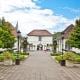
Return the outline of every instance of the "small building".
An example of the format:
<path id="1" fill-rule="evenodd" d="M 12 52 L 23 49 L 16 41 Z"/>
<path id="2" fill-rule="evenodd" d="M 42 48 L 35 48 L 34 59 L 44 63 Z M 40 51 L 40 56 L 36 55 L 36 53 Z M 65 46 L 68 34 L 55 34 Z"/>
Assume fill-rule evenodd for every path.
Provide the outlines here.
<path id="1" fill-rule="evenodd" d="M 52 46 L 51 48 L 52 42 L 52 35 L 49 31 L 45 30 L 41 30 L 39 29 L 37 30 L 33 30 L 29 33 L 27 35 L 28 38 L 27 39 L 29 44 L 28 49 L 29 50 L 52 50 Z"/>
<path id="2" fill-rule="evenodd" d="M 58 42 L 57 50 L 58 52 L 62 52 L 62 44 L 63 44 L 63 49 L 66 50 L 71 50 L 71 46 L 70 48 L 69 44 L 66 43 L 67 40 L 74 27 L 74 25 L 72 24 L 68 26 L 68 27 L 57 36 L 57 44 Z M 62 41 L 62 34 L 61 33 L 63 33 L 63 38 L 64 36 L 63 43 Z"/>

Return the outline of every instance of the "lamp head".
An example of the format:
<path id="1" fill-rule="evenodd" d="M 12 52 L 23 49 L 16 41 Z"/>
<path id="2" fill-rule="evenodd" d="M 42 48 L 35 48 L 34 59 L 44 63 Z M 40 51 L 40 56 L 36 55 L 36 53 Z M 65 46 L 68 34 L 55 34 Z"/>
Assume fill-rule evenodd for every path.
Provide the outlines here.
<path id="1" fill-rule="evenodd" d="M 21 36 L 21 33 L 19 29 L 17 32 L 17 36 Z"/>

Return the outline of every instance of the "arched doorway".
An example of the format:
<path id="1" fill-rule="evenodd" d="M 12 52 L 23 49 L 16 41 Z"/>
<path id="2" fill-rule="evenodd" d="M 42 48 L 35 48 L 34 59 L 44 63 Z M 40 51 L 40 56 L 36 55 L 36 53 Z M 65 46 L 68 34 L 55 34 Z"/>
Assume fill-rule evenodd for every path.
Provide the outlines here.
<path id="1" fill-rule="evenodd" d="M 37 46 L 37 50 L 43 50 L 43 45 L 42 44 L 38 44 Z"/>

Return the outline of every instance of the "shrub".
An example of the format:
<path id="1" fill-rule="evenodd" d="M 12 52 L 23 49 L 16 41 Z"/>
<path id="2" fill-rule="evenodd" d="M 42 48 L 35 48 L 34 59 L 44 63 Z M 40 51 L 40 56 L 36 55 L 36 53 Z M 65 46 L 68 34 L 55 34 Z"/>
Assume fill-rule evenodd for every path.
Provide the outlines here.
<path id="1" fill-rule="evenodd" d="M 63 60 L 61 54 L 60 56 L 56 56 L 55 58 L 60 64 L 61 60 Z"/>
<path id="2" fill-rule="evenodd" d="M 19 55 L 20 59 L 20 60 L 24 60 L 25 59 L 25 55 Z"/>
<path id="3" fill-rule="evenodd" d="M 16 56 L 14 54 L 12 57 L 13 62 L 16 61 Z"/>
<path id="4" fill-rule="evenodd" d="M 0 61 L 3 61 L 8 59 L 12 59 L 14 63 L 15 60 L 16 62 L 17 54 L 18 53 L 12 53 L 8 51 L 6 51 L 0 54 Z M 27 57 L 25 56 L 30 54 L 28 53 L 20 53 L 22 54 L 18 54 L 18 55 L 21 61 L 22 60 L 23 60 Z"/>
<path id="5" fill-rule="evenodd" d="M 55 57 L 56 60 L 60 62 L 62 60 L 66 60 L 75 61 L 76 55 L 75 53 L 71 52 L 66 52 L 63 54 L 63 58 L 62 59 L 62 55 Z"/>
<path id="6" fill-rule="evenodd" d="M 4 56 L 2 55 L 0 55 L 0 62 L 2 62 L 4 60 Z"/>
<path id="7" fill-rule="evenodd" d="M 12 59 L 12 53 L 8 52 L 10 51 L 6 51 L 4 52 L 3 53 L 4 59 Z"/>
<path id="8" fill-rule="evenodd" d="M 65 60 L 69 60 L 74 61 L 76 56 L 76 54 L 72 52 L 65 52 L 63 56 Z"/>
<path id="9" fill-rule="evenodd" d="M 24 52 L 20 52 L 21 55 L 26 55 L 26 53 Z"/>
<path id="10" fill-rule="evenodd" d="M 62 59 L 62 55 L 58 56 L 55 57 L 55 58 L 59 63 L 61 60 L 68 60 L 76 63 L 80 63 L 80 55 L 73 52 L 65 52 L 63 55 L 63 59 Z"/>
<path id="11" fill-rule="evenodd" d="M 75 58 L 75 62 L 80 62 L 80 58 Z"/>
<path id="12" fill-rule="evenodd" d="M 19 58 L 21 61 L 25 59 L 26 57 L 25 56 L 27 55 L 23 55 L 19 54 L 18 57 L 19 55 Z M 12 56 L 12 60 L 15 61 L 16 61 L 17 55 L 17 54 L 16 54 Z"/>
<path id="13" fill-rule="evenodd" d="M 51 53 L 51 56 L 57 56 L 61 55 L 61 53 Z"/>

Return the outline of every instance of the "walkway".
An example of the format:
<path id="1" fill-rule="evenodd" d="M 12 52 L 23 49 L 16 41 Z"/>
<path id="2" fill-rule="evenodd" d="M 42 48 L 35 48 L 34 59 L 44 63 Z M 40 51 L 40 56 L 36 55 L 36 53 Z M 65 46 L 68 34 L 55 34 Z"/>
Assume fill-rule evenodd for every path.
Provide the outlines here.
<path id="1" fill-rule="evenodd" d="M 49 52 L 45 52 L 47 53 L 39 51 L 38 51 L 36 52 L 31 52 L 29 58 L 27 59 L 22 63 L 20 64 L 22 65 L 8 66 L 0 66 L 0 80 L 80 80 L 80 67 L 63 67 L 56 63 L 50 56 Z"/>

